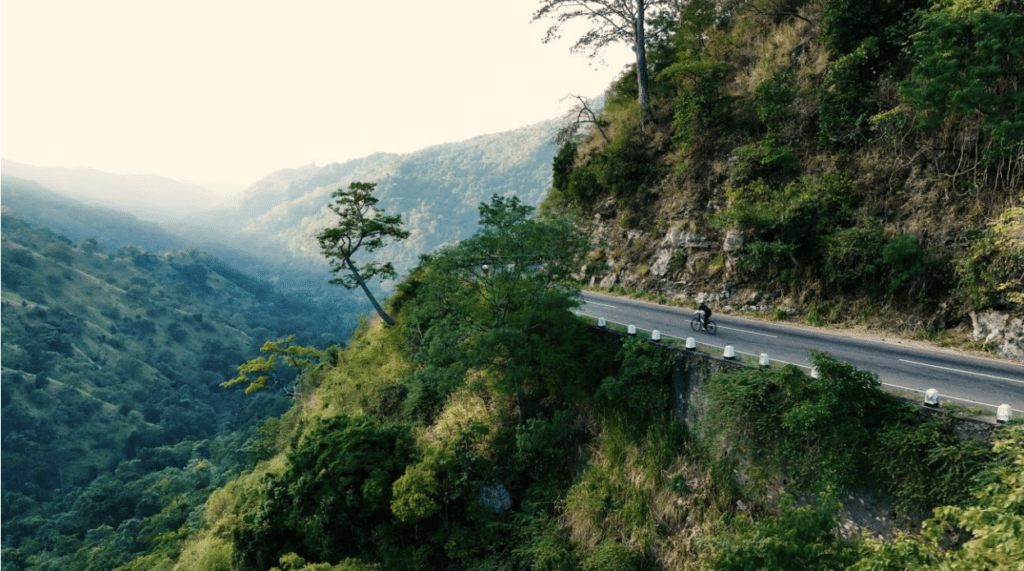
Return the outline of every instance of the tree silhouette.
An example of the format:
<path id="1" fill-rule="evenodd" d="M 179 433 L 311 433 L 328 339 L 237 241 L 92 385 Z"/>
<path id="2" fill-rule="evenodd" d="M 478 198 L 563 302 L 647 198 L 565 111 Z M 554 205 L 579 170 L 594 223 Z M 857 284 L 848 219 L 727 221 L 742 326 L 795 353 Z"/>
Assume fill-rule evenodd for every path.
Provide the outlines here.
<path id="1" fill-rule="evenodd" d="M 333 193 L 334 203 L 328 206 L 339 218 L 336 227 L 324 229 L 317 237 L 323 254 L 331 264 L 331 272 L 337 275 L 329 281 L 349 289 L 360 286 L 378 314 L 388 325 L 395 325 L 394 321 L 381 307 L 366 285 L 366 281 L 378 276 L 392 279 L 398 275 L 390 262 L 380 264 L 376 261 L 369 262 L 357 268 L 351 258 L 361 250 L 369 254 L 382 247 L 386 239 L 399 240 L 409 237 L 409 232 L 402 229 L 401 215 L 386 216 L 376 205 L 378 200 L 373 194 L 376 183 L 352 182 L 347 189 L 339 189 Z M 348 274 L 338 273 L 347 270 Z"/>

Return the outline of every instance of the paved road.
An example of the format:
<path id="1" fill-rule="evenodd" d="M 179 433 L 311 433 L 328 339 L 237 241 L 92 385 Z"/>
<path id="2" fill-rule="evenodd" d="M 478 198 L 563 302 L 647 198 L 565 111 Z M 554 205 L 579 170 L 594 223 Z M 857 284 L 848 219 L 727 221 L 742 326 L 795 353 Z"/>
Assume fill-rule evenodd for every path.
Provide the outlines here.
<path id="1" fill-rule="evenodd" d="M 630 299 L 585 292 L 582 313 L 624 325 L 632 324 L 643 330 L 658 330 L 665 336 L 684 338 L 693 336 L 702 345 L 719 348 L 732 345 L 738 353 L 752 356 L 767 353 L 773 362 L 791 363 L 809 369 L 809 350 L 814 349 L 824 351 L 859 368 L 877 373 L 881 382 L 888 388 L 921 393 L 930 388 L 938 390 L 943 399 L 966 407 L 976 407 L 994 412 L 1000 404 L 1010 404 L 1016 417 L 1024 413 L 1024 365 L 993 359 L 980 358 L 944 349 L 923 349 L 896 339 L 877 341 L 865 340 L 845 333 L 815 328 L 794 326 L 716 314 L 712 318 L 718 325 L 717 336 L 693 332 L 690 326 L 693 310 L 664 306 Z"/>

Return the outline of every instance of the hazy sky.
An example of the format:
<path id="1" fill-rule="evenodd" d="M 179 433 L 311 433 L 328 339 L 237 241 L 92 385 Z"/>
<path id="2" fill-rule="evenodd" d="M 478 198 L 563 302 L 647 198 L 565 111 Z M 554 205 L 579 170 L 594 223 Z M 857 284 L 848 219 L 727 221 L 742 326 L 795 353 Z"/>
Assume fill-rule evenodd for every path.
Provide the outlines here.
<path id="1" fill-rule="evenodd" d="M 120 173 L 151 173 L 208 183 L 218 179 L 244 186 L 279 168 L 344 161 L 380 151 L 409 152 L 432 145 L 510 129 L 559 116 L 569 105 L 559 100 L 569 94 L 599 95 L 633 57 L 626 45 L 604 51 L 605 66 L 568 50 L 576 35 L 566 34 L 562 44 L 541 44 L 547 22 L 529 23 L 540 0 L 293 0 L 272 2 L 256 0 L 3 0 L 0 18 L 0 112 L 0 152 L 6 159 L 38 165 L 91 167 Z"/>

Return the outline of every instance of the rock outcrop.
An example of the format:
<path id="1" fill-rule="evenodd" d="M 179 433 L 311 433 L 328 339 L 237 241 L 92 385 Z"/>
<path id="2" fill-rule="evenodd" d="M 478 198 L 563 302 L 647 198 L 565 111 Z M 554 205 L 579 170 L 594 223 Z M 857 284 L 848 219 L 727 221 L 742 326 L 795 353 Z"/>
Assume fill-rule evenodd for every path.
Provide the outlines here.
<path id="1" fill-rule="evenodd" d="M 1024 362 L 1024 316 L 1015 315 L 1004 312 L 990 310 L 970 313 L 973 325 L 973 338 L 993 346 L 997 354 L 1004 357 Z"/>

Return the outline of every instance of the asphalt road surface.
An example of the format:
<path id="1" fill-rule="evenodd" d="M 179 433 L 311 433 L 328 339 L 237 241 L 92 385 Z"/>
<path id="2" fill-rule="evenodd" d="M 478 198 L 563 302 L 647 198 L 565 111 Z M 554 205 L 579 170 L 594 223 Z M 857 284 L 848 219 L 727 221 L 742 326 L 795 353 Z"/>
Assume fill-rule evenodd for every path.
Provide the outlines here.
<path id="1" fill-rule="evenodd" d="M 938 390 L 942 400 L 963 406 L 995 412 L 1000 404 L 1010 404 L 1016 418 L 1024 413 L 1024 365 L 1002 360 L 981 358 L 942 348 L 923 348 L 898 339 L 867 340 L 849 333 L 714 314 L 711 319 L 718 324 L 717 336 L 692 331 L 690 324 L 694 310 L 663 306 L 652 303 L 583 291 L 584 304 L 580 309 L 580 313 L 624 325 L 634 325 L 643 331 L 659 330 L 663 336 L 681 338 L 694 337 L 698 343 L 706 347 L 722 349 L 732 344 L 737 354 L 755 357 L 767 352 L 773 363 L 788 363 L 810 369 L 809 353 L 813 349 L 823 351 L 860 369 L 875 372 L 885 388 L 920 394 L 931 388 Z"/>

